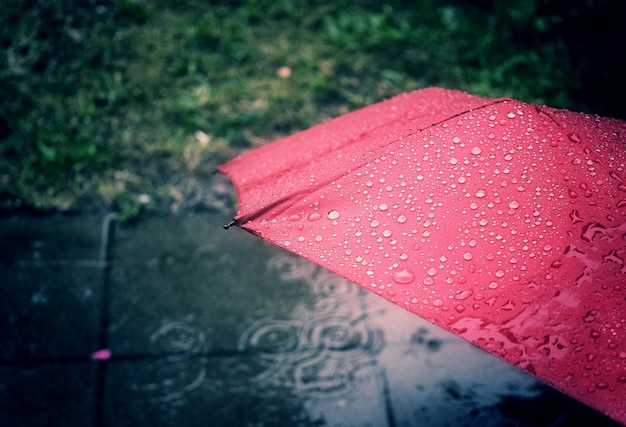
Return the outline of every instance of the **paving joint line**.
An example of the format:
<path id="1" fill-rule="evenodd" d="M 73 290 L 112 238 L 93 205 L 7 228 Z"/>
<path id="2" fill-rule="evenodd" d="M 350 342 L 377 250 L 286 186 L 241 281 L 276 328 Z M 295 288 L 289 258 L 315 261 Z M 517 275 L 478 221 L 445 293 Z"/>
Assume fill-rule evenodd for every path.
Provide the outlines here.
<path id="1" fill-rule="evenodd" d="M 99 254 L 99 260 L 104 266 L 103 270 L 101 300 L 101 306 L 98 342 L 98 350 L 108 349 L 109 343 L 110 315 L 110 304 L 111 300 L 110 283 L 110 273 L 112 266 L 112 243 L 114 236 L 114 228 L 119 216 L 114 213 L 109 213 L 103 218 L 101 233 L 101 242 Z M 95 427 L 103 427 L 106 425 L 105 418 L 105 403 L 104 401 L 108 367 L 107 360 L 98 361 L 96 372 L 96 386 L 94 404 L 94 423 Z"/>

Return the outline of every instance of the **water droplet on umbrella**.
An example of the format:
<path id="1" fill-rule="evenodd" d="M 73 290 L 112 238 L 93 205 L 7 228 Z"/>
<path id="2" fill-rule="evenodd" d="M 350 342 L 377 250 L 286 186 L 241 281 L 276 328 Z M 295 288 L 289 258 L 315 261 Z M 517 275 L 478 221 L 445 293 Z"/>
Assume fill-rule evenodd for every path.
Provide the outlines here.
<path id="1" fill-rule="evenodd" d="M 590 222 L 582 227 L 582 231 L 581 238 L 588 242 L 592 242 L 596 238 L 605 234 L 607 229 L 601 224 L 597 222 Z"/>
<path id="2" fill-rule="evenodd" d="M 388 205 L 385 203 L 383 203 L 379 205 L 379 209 L 382 211 L 384 211 L 388 210 Z"/>
<path id="3" fill-rule="evenodd" d="M 371 227 L 378 227 L 380 225 L 380 221 L 376 220 L 373 220 L 370 224 Z"/>
<path id="4" fill-rule="evenodd" d="M 479 198 L 481 198 L 485 197 L 487 193 L 486 192 L 484 189 L 480 189 L 476 191 L 475 196 Z"/>
<path id="5" fill-rule="evenodd" d="M 493 307 L 493 306 L 497 300 L 497 297 L 492 297 L 486 300 L 485 299 L 485 304 L 486 304 L 491 307 Z"/>
<path id="6" fill-rule="evenodd" d="M 407 218 L 405 215 L 399 215 L 397 218 L 397 222 L 402 224 L 402 223 L 406 222 Z"/>
<path id="7" fill-rule="evenodd" d="M 464 259 L 469 261 L 470 260 L 473 258 L 472 254 L 469 252 L 465 252 L 463 255 L 463 257 Z"/>
<path id="8" fill-rule="evenodd" d="M 593 309 L 595 310 L 589 310 L 585 315 L 582 320 L 586 323 L 592 323 L 600 314 L 597 310 Z"/>
<path id="9" fill-rule="evenodd" d="M 498 270 L 495 272 L 495 276 L 499 278 L 503 277 L 505 274 L 506 273 L 502 270 Z"/>
<path id="10" fill-rule="evenodd" d="M 567 135 L 568 137 L 572 142 L 579 143 L 581 142 L 581 139 L 579 135 L 575 133 L 571 133 Z"/>
<path id="11" fill-rule="evenodd" d="M 316 221 L 322 218 L 322 215 L 318 212 L 312 212 L 312 213 L 308 215 L 307 219 L 310 221 Z"/>
<path id="12" fill-rule="evenodd" d="M 580 216 L 578 210 L 573 210 L 569 215 L 572 222 L 572 225 L 582 222 L 583 220 Z"/>
<path id="13" fill-rule="evenodd" d="M 508 300 L 501 308 L 503 310 L 510 311 L 514 310 L 515 306 L 515 304 L 512 300 Z"/>
<path id="14" fill-rule="evenodd" d="M 520 203 L 516 200 L 512 200 L 509 204 L 509 208 L 512 209 L 516 209 L 520 207 Z"/>
<path id="15" fill-rule="evenodd" d="M 432 267 L 428 269 L 427 274 L 430 276 L 435 276 L 437 273 L 437 269 L 433 267 Z"/>
<path id="16" fill-rule="evenodd" d="M 471 290 L 465 290 L 456 294 L 455 299 L 460 300 L 464 300 L 470 297 L 473 293 L 473 291 Z"/>
<path id="17" fill-rule="evenodd" d="M 394 281 L 400 284 L 408 284 L 412 283 L 415 279 L 413 272 L 408 269 L 404 268 L 406 269 L 398 269 L 393 271 L 392 276 Z"/>
<path id="18" fill-rule="evenodd" d="M 427 277 L 423 279 L 423 284 L 426 286 L 432 286 L 435 282 L 432 277 Z"/>
<path id="19" fill-rule="evenodd" d="M 476 155 L 482 154 L 480 153 L 482 152 L 481 148 L 476 146 L 471 149 L 471 154 Z"/>
<path id="20" fill-rule="evenodd" d="M 329 219 L 334 220 L 340 217 L 340 213 L 339 212 L 335 210 L 330 210 L 332 211 L 329 211 L 327 216 L 328 216 Z"/>
<path id="21" fill-rule="evenodd" d="M 507 117 L 512 119 L 516 117 L 515 113 L 511 112 L 510 111 L 507 115 Z"/>
<path id="22" fill-rule="evenodd" d="M 387 238 L 391 236 L 392 234 L 391 230 L 385 229 L 382 233 L 384 237 L 388 237 Z"/>
<path id="23" fill-rule="evenodd" d="M 492 289 L 497 289 L 499 285 L 498 284 L 496 281 L 491 281 L 488 285 L 489 288 Z"/>

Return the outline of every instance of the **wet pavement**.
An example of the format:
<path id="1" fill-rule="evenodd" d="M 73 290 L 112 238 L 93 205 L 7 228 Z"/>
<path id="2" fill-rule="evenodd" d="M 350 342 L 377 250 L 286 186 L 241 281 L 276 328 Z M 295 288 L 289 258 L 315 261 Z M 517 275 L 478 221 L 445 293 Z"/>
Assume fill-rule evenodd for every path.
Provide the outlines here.
<path id="1" fill-rule="evenodd" d="M 117 224 L 114 216 L 80 217 L 0 217 L 0 426 L 376 426 L 520 426 L 615 425 L 611 421 L 479 349 L 388 302 L 304 260 L 237 229 L 223 230 L 230 214 L 207 213 L 184 217 L 146 218 L 135 224 Z"/>

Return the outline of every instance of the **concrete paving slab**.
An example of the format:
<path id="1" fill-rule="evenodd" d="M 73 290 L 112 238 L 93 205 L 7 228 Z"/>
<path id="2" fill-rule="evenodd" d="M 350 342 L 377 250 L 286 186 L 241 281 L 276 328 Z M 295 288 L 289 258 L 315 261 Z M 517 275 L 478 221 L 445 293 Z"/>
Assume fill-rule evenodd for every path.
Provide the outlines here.
<path id="1" fill-rule="evenodd" d="M 0 346 L 0 360 L 26 360 L 75 359 L 82 358 L 87 361 L 90 354 L 97 349 L 100 324 L 100 303 L 103 275 L 101 269 L 83 268 L 34 268 L 8 267 L 0 265 L 0 335 L 2 339 Z"/>
<path id="2" fill-rule="evenodd" d="M 144 370 L 153 383 L 126 385 L 126 389 L 161 394 L 171 385 L 170 396 L 180 396 L 175 403 L 161 401 L 170 397 L 144 397 L 142 414 L 151 413 L 149 422 L 164 425 L 177 417 L 160 413 L 166 406 L 179 405 L 205 408 L 204 417 L 193 418 L 200 423 L 216 411 L 221 413 L 213 425 L 317 425 L 316 420 L 324 420 L 324 425 L 351 426 L 386 425 L 386 415 L 376 368 L 371 355 L 376 352 L 382 337 L 368 327 L 362 303 L 363 291 L 352 284 L 300 258 L 285 252 L 239 230 L 224 231 L 216 218 L 198 217 L 185 223 L 168 219 L 149 219 L 136 226 L 118 228 L 114 253 L 115 265 L 112 271 L 111 346 L 115 359 L 122 362 L 110 365 L 107 398 L 114 411 L 133 412 L 132 408 L 120 408 L 136 400 L 125 398 L 114 404 L 115 398 L 130 376 L 119 372 L 129 368 L 136 374 Z M 224 413 L 224 400 L 231 402 L 261 401 L 270 409 L 252 410 L 241 407 Z M 176 372 L 173 377 L 156 383 L 157 372 Z M 188 411 L 179 423 L 189 426 Z M 147 358 L 152 361 L 143 363 L 129 361 Z M 159 234 L 158 243 L 146 237 Z M 231 367 L 218 369 L 218 374 L 209 374 L 225 364 Z M 217 384 L 222 384 L 220 391 L 211 390 Z M 195 360 L 172 361 L 176 357 Z M 235 371 L 237 378 L 229 377 Z"/>
<path id="3" fill-rule="evenodd" d="M 62 426 L 67 427 L 82 427 L 94 425 L 96 372 L 94 364 L 89 363 L 69 363 L 65 364 L 43 364 L 27 366 L 0 366 L 0 425 L 5 426 L 36 427 Z"/>
<path id="4" fill-rule="evenodd" d="M 0 424 L 10 426 L 47 426 L 52 425 L 77 426 L 96 425 L 97 368 L 90 360 L 91 353 L 97 349 L 100 330 L 102 292 L 106 262 L 103 258 L 103 217 L 59 217 L 29 218 L 0 218 L 0 337 Z"/>
<path id="5" fill-rule="evenodd" d="M 111 274 L 111 349 L 117 354 L 155 354 L 162 350 L 150 343 L 166 332 L 177 330 L 173 325 L 184 324 L 204 335 L 202 351 L 238 351 L 240 334 L 253 322 L 269 315 L 279 318 L 287 318 L 300 300 L 306 299 L 308 290 L 304 287 L 281 283 L 277 273 L 267 268 L 268 259 L 281 251 L 240 230 L 224 231 L 218 217 L 190 217 L 186 221 L 158 218 L 148 219 L 135 226 L 119 228 L 114 249 L 115 264 Z"/>
<path id="6" fill-rule="evenodd" d="M 0 348 L 0 359 L 20 360 L 78 358 L 82 357 L 86 360 L 96 348 L 100 324 L 101 295 L 105 264 L 101 258 L 103 217 L 54 217 L 50 218 L 0 218 L 0 312 L 0 336 L 4 337 Z"/>

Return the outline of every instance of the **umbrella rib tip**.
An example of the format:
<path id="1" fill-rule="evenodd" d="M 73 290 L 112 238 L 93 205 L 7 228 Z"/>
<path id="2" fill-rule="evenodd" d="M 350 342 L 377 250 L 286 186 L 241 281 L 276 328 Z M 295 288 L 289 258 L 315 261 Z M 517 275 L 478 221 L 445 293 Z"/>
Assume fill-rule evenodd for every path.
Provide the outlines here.
<path id="1" fill-rule="evenodd" d="M 231 227 L 236 225 L 236 223 L 235 218 L 228 223 L 229 224 L 225 224 L 224 223 L 223 228 L 227 230 Z"/>

